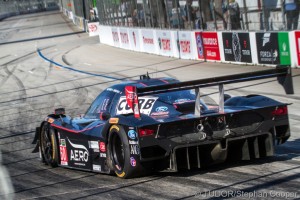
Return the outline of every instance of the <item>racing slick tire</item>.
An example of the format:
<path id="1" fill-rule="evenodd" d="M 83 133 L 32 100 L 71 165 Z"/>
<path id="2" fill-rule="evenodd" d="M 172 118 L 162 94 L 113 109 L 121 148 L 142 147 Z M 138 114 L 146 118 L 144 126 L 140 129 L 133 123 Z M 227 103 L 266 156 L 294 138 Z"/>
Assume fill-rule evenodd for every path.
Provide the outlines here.
<path id="1" fill-rule="evenodd" d="M 113 125 L 110 129 L 109 131 L 107 148 L 108 156 L 108 162 L 110 166 L 117 176 L 121 178 L 130 178 L 134 177 L 139 176 L 142 174 L 143 168 L 140 164 L 139 161 L 139 156 L 137 155 L 131 155 L 130 152 L 130 147 L 127 136 L 122 126 L 117 125 Z"/>
<path id="2" fill-rule="evenodd" d="M 45 163 L 46 164 L 51 166 L 54 167 L 58 166 L 59 157 L 58 156 L 58 150 L 57 139 L 55 134 L 55 130 L 51 127 L 49 123 L 45 122 L 42 127 L 41 129 L 40 142 L 40 148 L 43 159 Z"/>

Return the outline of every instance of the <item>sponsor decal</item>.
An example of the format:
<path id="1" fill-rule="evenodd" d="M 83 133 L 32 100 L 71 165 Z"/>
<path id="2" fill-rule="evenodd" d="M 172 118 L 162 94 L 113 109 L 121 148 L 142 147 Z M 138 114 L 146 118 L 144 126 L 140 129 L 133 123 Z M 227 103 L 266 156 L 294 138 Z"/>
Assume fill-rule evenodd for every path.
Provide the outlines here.
<path id="1" fill-rule="evenodd" d="M 132 32 L 132 34 L 134 42 L 134 46 L 136 47 L 136 37 L 135 32 Z"/>
<path id="2" fill-rule="evenodd" d="M 68 158 L 66 144 L 65 139 L 60 139 L 60 155 L 61 165 L 65 165 L 64 166 L 68 165 Z"/>
<path id="3" fill-rule="evenodd" d="M 199 60 L 200 59 L 204 59 L 204 52 L 203 45 L 202 36 L 200 32 L 196 32 L 195 35 L 196 39 L 197 51 Z"/>
<path id="4" fill-rule="evenodd" d="M 99 142 L 99 148 L 101 152 L 106 152 L 106 144 L 103 142 Z"/>
<path id="5" fill-rule="evenodd" d="M 110 118 L 109 121 L 110 124 L 118 124 L 119 120 L 119 118 Z"/>
<path id="6" fill-rule="evenodd" d="M 105 158 L 107 157 L 106 153 L 100 153 L 100 157 Z"/>
<path id="7" fill-rule="evenodd" d="M 101 171 L 101 166 L 99 165 L 93 165 L 93 171 Z"/>
<path id="8" fill-rule="evenodd" d="M 140 154 L 140 150 L 138 145 L 130 145 L 130 154 L 133 155 L 139 155 Z"/>
<path id="9" fill-rule="evenodd" d="M 181 40 L 180 43 L 180 48 L 182 53 L 189 53 L 187 54 L 191 53 L 190 41 L 186 40 Z"/>
<path id="10" fill-rule="evenodd" d="M 128 44 L 129 44 L 129 38 L 127 33 L 125 32 L 120 32 L 121 43 Z"/>
<path id="11" fill-rule="evenodd" d="M 133 140 L 135 140 L 137 138 L 137 134 L 135 130 L 129 130 L 128 133 L 128 137 Z"/>
<path id="12" fill-rule="evenodd" d="M 98 149 L 99 151 L 99 148 L 98 141 L 91 141 L 87 142 L 89 143 L 89 148 L 94 149 Z"/>
<path id="13" fill-rule="evenodd" d="M 122 92 L 116 89 L 110 88 L 105 89 L 108 91 L 109 91 L 119 94 L 123 93 Z"/>
<path id="14" fill-rule="evenodd" d="M 136 160 L 132 157 L 130 157 L 130 162 L 131 166 L 135 167 L 136 165 Z"/>
<path id="15" fill-rule="evenodd" d="M 138 141 L 129 140 L 129 144 L 138 144 Z"/>
<path id="16" fill-rule="evenodd" d="M 151 113 L 151 116 L 162 116 L 163 115 L 164 116 L 169 114 L 169 112 L 155 112 Z"/>
<path id="17" fill-rule="evenodd" d="M 73 149 L 70 150 L 70 161 L 84 162 L 87 163 L 89 159 L 89 152 L 87 148 L 83 145 L 77 144 L 72 143 L 67 137 L 67 139 L 69 143 Z M 73 164 L 82 165 L 86 165 L 83 163 L 75 163 Z"/>
<path id="18" fill-rule="evenodd" d="M 223 32 L 222 35 L 224 47 L 224 51 L 225 59 L 226 61 L 241 62 L 252 63 L 251 49 L 249 33 L 245 33 L 227 32 Z"/>
<path id="19" fill-rule="evenodd" d="M 113 41 L 115 42 L 119 42 L 119 38 L 118 33 L 117 31 L 112 31 Z"/>
<path id="20" fill-rule="evenodd" d="M 139 97 L 138 101 L 139 103 L 140 109 L 140 113 L 142 113 L 148 115 L 149 115 L 151 111 L 153 106 L 157 99 L 156 97 Z M 128 114 L 133 113 L 132 109 L 131 108 L 128 104 L 125 96 L 121 96 L 119 102 L 117 108 L 116 107 L 117 111 L 116 113 L 117 115 L 124 114 Z"/>
<path id="21" fill-rule="evenodd" d="M 175 103 L 179 104 L 189 102 L 193 101 L 192 102 L 195 100 L 185 99 L 179 99 L 175 100 Z"/>
<path id="22" fill-rule="evenodd" d="M 156 112 L 164 112 L 168 110 L 168 107 L 164 106 L 159 106 L 161 107 L 157 107 L 156 110 L 155 108 Z"/>
<path id="23" fill-rule="evenodd" d="M 153 38 L 149 38 L 143 37 L 143 43 L 146 44 L 154 44 L 154 39 Z"/>

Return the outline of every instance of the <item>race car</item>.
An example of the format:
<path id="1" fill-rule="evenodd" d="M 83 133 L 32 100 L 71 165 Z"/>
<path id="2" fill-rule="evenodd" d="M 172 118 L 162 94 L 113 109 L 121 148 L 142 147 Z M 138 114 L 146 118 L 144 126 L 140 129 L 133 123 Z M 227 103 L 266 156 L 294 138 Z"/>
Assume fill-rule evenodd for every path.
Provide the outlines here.
<path id="1" fill-rule="evenodd" d="M 279 66 L 275 68 L 261 71 L 189 81 L 181 82 L 172 78 L 151 78 L 147 75 L 140 76 L 140 80 L 122 82 L 103 90 L 90 106 L 84 115 L 80 117 L 73 118 L 65 114 L 65 108 L 57 108 L 54 113 L 47 116 L 36 129 L 35 137 L 33 142 L 36 146 L 33 152 L 39 152 L 41 161 L 53 167 L 58 166 L 109 174 L 114 173 L 121 178 L 128 178 L 142 175 L 152 170 L 164 170 L 177 171 L 183 169 L 191 169 L 203 167 L 233 159 L 238 160 L 247 160 L 274 155 L 274 145 L 284 143 L 290 136 L 288 113 L 288 104 L 279 102 L 268 97 L 260 95 L 236 96 L 232 97 L 224 92 L 224 85 L 267 78 L 277 77 L 279 83 L 283 85 L 287 94 L 293 94 L 293 87 L 290 67 Z M 219 102 L 217 103 L 199 90 L 206 87 L 217 87 L 219 91 Z"/>

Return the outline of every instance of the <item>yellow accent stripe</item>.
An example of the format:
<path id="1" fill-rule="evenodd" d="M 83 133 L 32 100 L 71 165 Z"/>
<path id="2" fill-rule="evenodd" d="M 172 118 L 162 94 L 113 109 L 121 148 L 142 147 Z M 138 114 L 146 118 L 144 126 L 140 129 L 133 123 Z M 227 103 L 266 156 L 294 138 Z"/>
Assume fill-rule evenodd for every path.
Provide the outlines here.
<path id="1" fill-rule="evenodd" d="M 115 125 L 113 125 L 112 127 L 111 125 L 110 131 L 115 128 L 117 131 L 120 131 L 119 127 Z"/>
<path id="2" fill-rule="evenodd" d="M 54 144 L 54 139 L 55 139 L 53 134 L 51 135 L 52 149 L 52 159 L 55 159 L 55 155 Z"/>
<path id="3" fill-rule="evenodd" d="M 121 178 L 125 176 L 125 172 L 123 172 L 120 174 L 119 174 L 116 172 L 115 172 L 117 176 Z"/>

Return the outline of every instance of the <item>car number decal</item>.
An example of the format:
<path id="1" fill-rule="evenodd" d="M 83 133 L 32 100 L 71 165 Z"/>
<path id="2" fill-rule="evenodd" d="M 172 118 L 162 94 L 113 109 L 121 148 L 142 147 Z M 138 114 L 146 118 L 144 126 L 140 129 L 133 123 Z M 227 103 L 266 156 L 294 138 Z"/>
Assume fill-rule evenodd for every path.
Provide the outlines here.
<path id="1" fill-rule="evenodd" d="M 158 98 L 156 97 L 139 97 L 140 114 L 141 113 L 148 115 L 149 115 L 151 111 L 154 104 Z M 132 109 L 129 106 L 126 101 L 126 97 L 125 96 L 121 96 L 120 99 L 116 109 L 117 109 L 116 115 L 124 114 L 128 114 L 133 113 Z"/>

